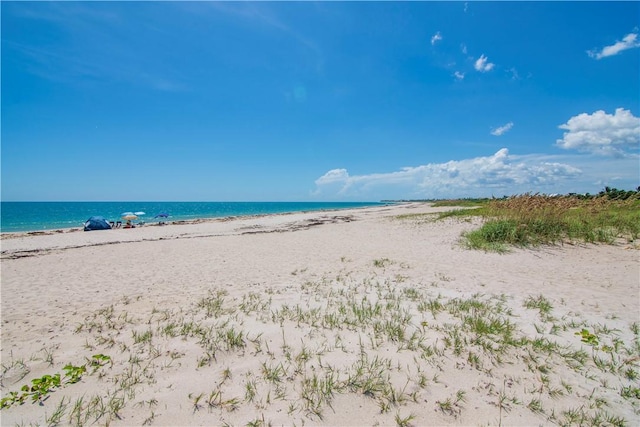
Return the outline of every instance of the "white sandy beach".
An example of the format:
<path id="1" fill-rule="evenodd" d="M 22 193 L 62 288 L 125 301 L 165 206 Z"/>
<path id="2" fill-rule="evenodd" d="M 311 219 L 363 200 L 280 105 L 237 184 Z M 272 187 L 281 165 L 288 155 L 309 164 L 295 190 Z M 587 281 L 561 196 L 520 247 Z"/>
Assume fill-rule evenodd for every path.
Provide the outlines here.
<path id="1" fill-rule="evenodd" d="M 395 216 L 447 210 L 414 203 L 352 210 L 288 214 L 92 232 L 56 232 L 40 235 L 14 234 L 1 240 L 2 397 L 47 374 L 63 373 L 65 365 L 81 366 L 97 354 L 109 355 L 111 363 L 88 369 L 79 382 L 53 389 L 43 402 L 15 404 L 1 410 L 1 425 L 59 424 L 110 425 L 529 425 L 626 423 L 640 425 L 640 357 L 640 254 L 637 245 L 622 242 L 616 245 L 563 245 L 499 254 L 467 250 L 460 245 L 460 234 L 480 224 L 451 219 L 434 222 L 426 216 L 399 219 Z M 585 343 L 576 334 L 586 328 L 598 342 Z M 478 321 L 495 322 L 485 333 Z M 535 307 L 535 302 L 551 304 L 547 312 Z"/>

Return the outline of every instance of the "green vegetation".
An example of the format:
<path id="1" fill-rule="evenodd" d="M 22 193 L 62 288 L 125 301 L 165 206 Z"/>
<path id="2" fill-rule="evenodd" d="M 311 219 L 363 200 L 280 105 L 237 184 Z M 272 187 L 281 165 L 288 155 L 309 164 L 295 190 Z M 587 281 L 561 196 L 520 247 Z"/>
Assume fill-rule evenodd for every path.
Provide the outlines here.
<path id="1" fill-rule="evenodd" d="M 93 372 L 110 362 L 110 357 L 102 354 L 96 354 L 86 364 L 77 366 L 69 364 L 64 367 L 65 374 L 63 378 L 59 372 L 53 375 L 47 374 L 39 378 L 35 378 L 31 381 L 31 385 L 25 384 L 20 390 L 21 392 L 12 391 L 5 397 L 0 400 L 0 408 L 7 408 L 17 403 L 22 405 L 28 398 L 33 402 L 41 402 L 52 392 L 67 385 L 79 382 L 87 370 L 87 367 L 94 367 Z"/>
<path id="2" fill-rule="evenodd" d="M 468 248 L 499 252 L 506 252 L 509 246 L 529 247 L 571 241 L 612 244 L 619 239 L 626 239 L 629 243 L 637 240 L 640 235 L 640 188 L 635 191 L 618 190 L 607 187 L 596 196 L 573 194 L 562 196 L 551 196 L 535 194 L 527 194 L 505 198 L 486 200 L 476 199 L 443 201 L 437 202 L 433 206 L 458 206 L 466 207 L 438 214 L 437 219 L 452 217 L 480 217 L 485 221 L 479 229 L 468 232 L 462 236 Z"/>
<path id="3" fill-rule="evenodd" d="M 467 199 L 463 199 L 441 200 L 436 201 L 431 205 L 434 207 L 466 207 L 473 208 L 482 206 L 487 203 L 488 199 L 476 199 L 471 198 Z"/>

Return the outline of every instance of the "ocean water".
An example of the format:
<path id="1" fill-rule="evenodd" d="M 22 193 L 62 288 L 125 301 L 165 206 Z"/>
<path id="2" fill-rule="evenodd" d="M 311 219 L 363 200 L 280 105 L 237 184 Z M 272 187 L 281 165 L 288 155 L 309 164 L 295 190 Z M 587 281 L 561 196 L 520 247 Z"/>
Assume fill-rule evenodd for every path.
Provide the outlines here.
<path id="1" fill-rule="evenodd" d="M 5 202 L 0 202 L 0 232 L 37 231 L 81 227 L 90 216 L 102 216 L 109 221 L 119 221 L 123 212 L 146 212 L 136 222 L 140 220 L 150 223 L 158 220 L 153 217 L 163 211 L 171 215 L 164 221 L 190 220 L 202 218 L 212 218 L 308 211 L 318 211 L 330 209 L 343 209 L 382 205 L 380 202 Z"/>

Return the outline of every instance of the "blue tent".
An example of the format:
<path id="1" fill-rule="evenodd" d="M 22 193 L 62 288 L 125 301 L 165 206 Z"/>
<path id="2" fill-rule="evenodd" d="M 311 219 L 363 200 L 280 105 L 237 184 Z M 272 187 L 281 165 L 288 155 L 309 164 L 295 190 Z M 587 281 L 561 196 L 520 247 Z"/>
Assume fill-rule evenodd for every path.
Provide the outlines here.
<path id="1" fill-rule="evenodd" d="M 111 229 L 110 224 L 101 216 L 92 216 L 85 222 L 84 227 L 84 231 L 101 230 Z"/>

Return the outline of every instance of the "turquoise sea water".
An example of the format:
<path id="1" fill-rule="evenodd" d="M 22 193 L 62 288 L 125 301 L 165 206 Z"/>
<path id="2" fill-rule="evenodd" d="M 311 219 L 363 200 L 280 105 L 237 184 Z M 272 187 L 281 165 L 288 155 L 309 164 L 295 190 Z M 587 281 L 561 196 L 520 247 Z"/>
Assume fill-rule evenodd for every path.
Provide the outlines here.
<path id="1" fill-rule="evenodd" d="M 140 220 L 150 223 L 158 220 L 153 217 L 159 213 L 166 212 L 171 216 L 165 221 L 191 220 L 201 218 L 213 218 L 235 216 L 240 216 L 335 209 L 342 209 L 382 205 L 377 202 L 0 202 L 0 232 L 35 231 L 81 227 L 90 216 L 102 216 L 109 221 L 121 220 L 120 215 L 125 212 L 145 212 L 145 216 L 140 216 Z"/>

